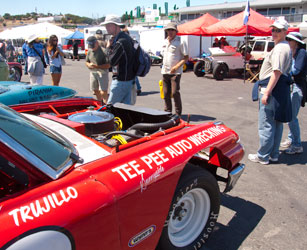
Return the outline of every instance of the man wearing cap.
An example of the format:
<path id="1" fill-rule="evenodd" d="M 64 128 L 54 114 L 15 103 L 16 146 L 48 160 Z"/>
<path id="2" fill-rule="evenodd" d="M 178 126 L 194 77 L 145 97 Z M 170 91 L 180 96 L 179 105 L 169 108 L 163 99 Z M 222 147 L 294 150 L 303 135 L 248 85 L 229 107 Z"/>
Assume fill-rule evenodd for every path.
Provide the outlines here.
<path id="1" fill-rule="evenodd" d="M 133 47 L 133 41 L 131 37 L 120 29 L 126 27 L 121 21 L 120 17 L 113 15 L 107 15 L 104 22 L 100 25 L 105 25 L 107 30 L 108 34 L 114 36 L 113 40 L 107 42 L 107 46 L 106 51 L 109 58 L 109 61 L 112 67 L 112 74 L 113 72 L 112 80 L 108 102 L 108 104 L 113 104 L 117 102 L 128 104 L 131 104 L 131 95 L 133 83 L 136 75 L 133 69 L 135 51 Z"/>
<path id="2" fill-rule="evenodd" d="M 103 49 L 106 48 L 106 43 L 104 39 L 103 33 L 101 29 L 98 29 L 96 32 L 95 36 L 97 39 L 99 46 L 103 48 Z"/>
<path id="3" fill-rule="evenodd" d="M 287 35 L 286 39 L 289 43 L 290 47 L 292 51 L 293 58 L 292 69 L 291 71 L 294 82 L 292 86 L 291 94 L 292 110 L 292 121 L 288 123 L 289 129 L 288 137 L 285 141 L 281 143 L 281 147 L 286 148 L 285 153 L 288 154 L 298 154 L 303 153 L 303 149 L 301 141 L 300 133 L 300 129 L 299 122 L 297 117 L 301 106 L 304 107 L 306 100 L 306 81 L 307 65 L 306 44 L 302 40 L 302 35 L 298 32 L 292 32 Z"/>
<path id="4" fill-rule="evenodd" d="M 256 154 L 249 154 L 247 158 L 251 161 L 266 165 L 272 162 L 277 162 L 279 157 L 279 149 L 283 128 L 283 122 L 291 121 L 292 117 L 292 111 L 290 95 L 290 82 L 291 84 L 290 74 L 292 62 L 292 56 L 289 44 L 285 39 L 287 34 L 288 24 L 284 19 L 275 21 L 272 26 L 272 36 L 275 45 L 273 49 L 265 58 L 261 68 L 259 77 L 260 79 L 255 86 L 261 86 L 259 100 L 258 129 L 259 138 L 260 142 L 260 146 Z"/>
<path id="5" fill-rule="evenodd" d="M 174 99 L 175 109 L 175 113 L 181 117 L 182 111 L 182 105 L 180 93 L 180 81 L 184 63 L 188 61 L 188 52 L 186 43 L 181 41 L 180 37 L 177 36 L 177 25 L 171 22 L 166 25 L 165 30 L 167 34 L 167 37 L 164 42 L 161 53 L 163 57 L 163 63 L 161 73 L 162 73 L 163 81 L 164 103 L 165 103 L 164 110 L 168 112 L 172 112 L 172 104 L 171 95 Z"/>
<path id="6" fill-rule="evenodd" d="M 96 96 L 98 101 L 102 101 L 106 104 L 108 97 L 108 80 L 109 82 L 108 74 L 110 66 L 111 65 L 107 62 L 107 58 L 101 47 L 99 45 L 97 40 L 95 36 L 90 36 L 87 40 L 88 47 L 89 49 L 86 58 L 86 65 L 90 71 L 90 88 Z"/>

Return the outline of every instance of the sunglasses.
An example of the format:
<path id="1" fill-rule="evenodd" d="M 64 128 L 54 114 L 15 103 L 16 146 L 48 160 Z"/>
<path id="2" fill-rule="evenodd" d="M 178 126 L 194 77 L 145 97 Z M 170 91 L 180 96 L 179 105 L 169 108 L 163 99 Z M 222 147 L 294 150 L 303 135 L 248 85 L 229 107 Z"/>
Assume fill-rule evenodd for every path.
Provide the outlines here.
<path id="1" fill-rule="evenodd" d="M 272 32 L 279 33 L 283 30 L 279 29 L 272 29 L 271 32 L 274 33 Z"/>

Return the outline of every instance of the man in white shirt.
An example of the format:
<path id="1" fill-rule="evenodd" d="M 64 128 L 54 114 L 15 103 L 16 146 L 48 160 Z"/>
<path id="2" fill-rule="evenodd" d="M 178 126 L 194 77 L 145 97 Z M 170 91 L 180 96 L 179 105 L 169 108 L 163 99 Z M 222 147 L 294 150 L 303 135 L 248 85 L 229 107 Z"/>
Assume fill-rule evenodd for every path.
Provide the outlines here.
<path id="1" fill-rule="evenodd" d="M 167 34 L 167 38 L 165 39 L 164 44 L 162 49 L 163 63 L 161 73 L 163 77 L 163 88 L 165 105 L 164 110 L 168 112 L 172 112 L 172 104 L 171 97 L 175 98 L 174 99 L 175 109 L 175 113 L 181 117 L 182 111 L 182 105 L 180 93 L 180 83 L 181 75 L 183 71 L 183 65 L 187 62 L 188 58 L 188 53 L 187 44 L 181 41 L 180 37 L 177 36 L 177 25 L 174 23 L 168 23 L 165 28 L 164 28 Z"/>

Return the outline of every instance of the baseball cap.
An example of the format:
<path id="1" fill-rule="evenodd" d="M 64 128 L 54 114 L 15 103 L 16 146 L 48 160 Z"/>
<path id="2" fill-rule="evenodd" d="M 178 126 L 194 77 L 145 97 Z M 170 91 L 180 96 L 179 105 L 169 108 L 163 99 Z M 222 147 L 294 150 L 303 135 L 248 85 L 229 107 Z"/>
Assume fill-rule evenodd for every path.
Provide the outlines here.
<path id="1" fill-rule="evenodd" d="M 102 35 L 102 30 L 98 29 L 96 32 L 96 34 Z"/>
<path id="2" fill-rule="evenodd" d="M 283 19 L 279 19 L 277 20 L 271 25 L 269 26 L 271 27 L 275 27 L 279 29 L 289 30 L 288 29 L 289 25 L 287 21 Z"/>
<path id="3" fill-rule="evenodd" d="M 121 18 L 119 16 L 112 14 L 110 14 L 106 16 L 105 21 L 100 24 L 100 25 L 104 26 L 104 25 L 112 23 L 117 25 L 121 27 L 119 28 L 124 28 L 125 26 L 126 25 L 121 22 Z"/>
<path id="4" fill-rule="evenodd" d="M 172 22 L 168 23 L 164 28 L 164 30 L 169 30 L 170 29 L 178 31 L 177 28 L 177 27 L 176 23 Z"/>
<path id="5" fill-rule="evenodd" d="M 90 36 L 87 40 L 88 47 L 90 48 L 94 48 L 97 41 L 97 38 L 94 36 Z"/>

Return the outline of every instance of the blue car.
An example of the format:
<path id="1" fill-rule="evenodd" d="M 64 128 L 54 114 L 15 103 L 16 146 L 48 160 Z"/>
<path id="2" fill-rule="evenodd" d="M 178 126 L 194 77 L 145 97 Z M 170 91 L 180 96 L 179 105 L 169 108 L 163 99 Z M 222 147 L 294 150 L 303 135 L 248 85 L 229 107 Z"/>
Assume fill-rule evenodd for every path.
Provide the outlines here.
<path id="1" fill-rule="evenodd" d="M 76 95 L 76 91 L 65 87 L 45 85 L 31 85 L 27 83 L 11 81 L 0 81 L 0 102 L 6 105 L 22 104 L 23 103 L 37 102 L 53 100 L 68 98 L 72 97 Z"/>

